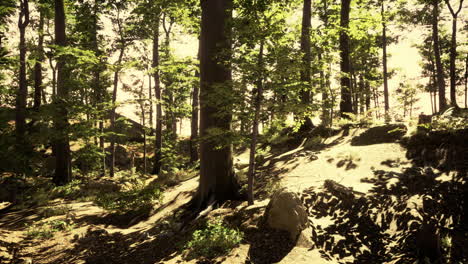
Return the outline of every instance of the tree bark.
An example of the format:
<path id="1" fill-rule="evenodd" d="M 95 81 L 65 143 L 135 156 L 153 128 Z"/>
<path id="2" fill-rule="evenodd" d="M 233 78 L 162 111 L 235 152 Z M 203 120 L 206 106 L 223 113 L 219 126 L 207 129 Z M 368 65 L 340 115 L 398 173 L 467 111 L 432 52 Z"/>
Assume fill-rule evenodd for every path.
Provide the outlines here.
<path id="1" fill-rule="evenodd" d="M 465 85 L 465 108 L 468 108 L 468 55 L 466 56 L 465 65 L 465 83 L 464 81 Z"/>
<path id="2" fill-rule="evenodd" d="M 110 131 L 116 134 L 115 128 L 116 106 L 115 107 L 117 96 L 117 90 L 118 86 L 119 74 L 121 69 L 121 65 L 123 58 L 126 46 L 126 42 L 123 35 L 123 28 L 121 24 L 119 10 L 117 14 L 117 19 L 118 27 L 120 38 L 120 50 L 118 59 L 116 63 L 116 69 L 114 72 L 113 86 L 112 101 L 112 106 L 110 116 Z M 116 139 L 115 135 L 110 136 L 111 141 L 110 144 L 110 148 L 111 152 L 110 157 L 111 163 L 110 161 L 109 171 L 110 177 L 113 177 L 115 173 L 115 147 Z"/>
<path id="3" fill-rule="evenodd" d="M 310 117 L 307 110 L 312 102 L 313 97 L 310 90 L 312 86 L 311 77 L 311 62 L 312 58 L 311 51 L 311 41 L 310 37 L 311 23 L 311 0 L 303 0 L 303 7 L 302 26 L 300 47 L 303 54 L 302 61 L 303 64 L 301 68 L 300 75 L 301 81 L 304 87 L 301 92 L 301 101 L 304 106 L 305 114 L 305 118 L 304 122 L 301 126 L 301 130 L 309 130 L 314 126 Z"/>
<path id="4" fill-rule="evenodd" d="M 122 41 L 121 45 L 122 44 L 117 62 L 116 61 L 117 68 L 114 73 L 113 87 L 112 100 L 112 104 L 110 120 L 110 131 L 114 133 L 116 133 L 115 128 L 116 106 L 115 107 L 117 96 L 118 81 L 120 70 L 125 48 L 125 45 Z M 110 159 L 111 160 L 109 168 L 110 177 L 113 177 L 115 173 L 115 147 L 116 139 L 115 135 L 113 135 L 109 138 L 111 138 L 110 147 L 111 152 Z"/>
<path id="5" fill-rule="evenodd" d="M 201 79 L 200 102 L 201 109 L 200 114 L 200 135 L 202 139 L 200 143 L 200 180 L 198 189 L 192 204 L 196 212 L 208 206 L 221 203 L 227 200 L 237 198 L 238 194 L 238 186 L 235 180 L 234 175 L 232 152 L 232 143 L 226 140 L 224 135 L 231 132 L 232 111 L 225 109 L 227 102 L 219 102 L 226 100 L 220 95 L 233 93 L 231 82 L 232 78 L 230 66 L 226 65 L 226 61 L 230 62 L 231 38 L 230 21 L 232 17 L 232 0 L 220 0 L 216 1 L 202 1 L 201 44 L 201 58 L 200 75 Z M 210 133 L 214 129 L 222 135 L 214 135 Z"/>
<path id="6" fill-rule="evenodd" d="M 350 6 L 351 0 L 341 0 L 340 26 L 341 28 L 339 37 L 340 41 L 340 53 L 341 61 L 340 65 L 342 77 L 340 78 L 341 90 L 340 113 L 343 118 L 349 118 L 348 114 L 353 112 L 350 76 L 350 53 L 349 36 L 347 31 L 349 27 L 349 20 Z"/>
<path id="7" fill-rule="evenodd" d="M 98 123 L 98 128 L 100 132 L 101 136 L 99 138 L 99 147 L 101 150 L 103 155 L 101 163 L 101 175 L 104 176 L 106 172 L 106 153 L 105 149 L 104 124 L 104 120 L 105 116 L 102 116 L 103 108 L 103 103 L 105 99 L 106 90 L 101 84 L 101 65 L 96 65 L 93 70 L 93 88 L 95 93 L 95 97 L 93 101 L 94 106 L 97 107 L 100 116 Z M 92 40 L 93 50 L 96 56 L 98 57 L 102 54 L 99 48 L 98 37 L 98 21 L 99 11 L 98 0 L 95 0 L 93 8 L 94 13 L 93 14 Z"/>
<path id="8" fill-rule="evenodd" d="M 434 52 L 436 65 L 437 79 L 437 83 L 439 94 L 439 108 L 440 112 L 446 111 L 447 107 L 445 93 L 445 85 L 443 65 L 442 66 L 441 57 L 439 40 L 438 25 L 439 11 L 438 4 L 439 0 L 433 0 L 432 23 L 432 34 L 434 46 Z"/>
<path id="9" fill-rule="evenodd" d="M 44 15 L 42 10 L 39 10 L 39 14 L 40 18 L 39 17 L 38 40 L 37 53 L 36 62 L 34 66 L 34 102 L 33 107 L 37 112 L 41 104 L 41 98 L 43 90 L 42 79 L 42 65 L 44 58 L 44 49 L 43 45 L 44 41 Z"/>
<path id="10" fill-rule="evenodd" d="M 162 120 L 161 89 L 160 85 L 159 64 L 159 15 L 157 15 L 156 24 L 154 27 L 153 38 L 153 51 L 152 66 L 154 71 L 153 76 L 154 80 L 156 103 L 156 132 L 155 130 L 156 137 L 155 141 L 154 162 L 153 167 L 152 174 L 159 174 L 161 169 L 162 139 Z"/>
<path id="11" fill-rule="evenodd" d="M 30 21 L 29 12 L 29 0 L 20 0 L 20 10 L 18 22 L 18 26 L 20 35 L 19 52 L 20 50 L 19 59 L 20 64 L 19 73 L 19 88 L 16 95 L 16 114 L 15 118 L 16 134 L 16 142 L 18 149 L 24 149 L 25 142 L 26 122 L 26 113 L 27 97 L 28 93 L 27 89 L 26 68 L 26 54 L 27 50 L 25 32 L 28 25 Z"/>
<path id="12" fill-rule="evenodd" d="M 69 96 L 69 90 L 67 82 L 70 72 L 66 65 L 67 58 L 62 54 L 57 60 L 57 95 L 55 101 L 57 108 L 56 115 L 54 121 L 55 128 L 57 136 L 54 144 L 55 146 L 56 168 L 53 180 L 56 185 L 63 185 L 69 183 L 72 177 L 71 170 L 71 159 L 68 132 L 68 113 L 66 103 Z M 67 43 L 66 38 L 66 21 L 63 0 L 55 0 L 55 44 L 60 47 L 66 47 Z"/>
<path id="13" fill-rule="evenodd" d="M 457 47 L 457 43 L 456 39 L 457 33 L 457 19 L 458 15 L 462 8 L 463 0 L 460 0 L 458 11 L 454 11 L 451 5 L 449 0 L 444 0 L 448 7 L 452 16 L 452 34 L 451 38 L 450 57 L 450 98 L 452 106 L 457 106 L 456 95 L 456 65 Z"/>
<path id="14" fill-rule="evenodd" d="M 385 122 L 389 122 L 390 121 L 389 110 L 389 95 L 388 86 L 387 53 L 387 37 L 386 33 L 387 29 L 385 17 L 385 11 L 384 0 L 382 0 L 381 5 L 382 27 L 383 27 L 382 32 L 382 45 L 383 55 L 382 59 L 383 69 L 384 94 L 384 100 L 385 118 Z"/>
<path id="15" fill-rule="evenodd" d="M 191 125 L 190 148 L 190 162 L 193 163 L 197 161 L 199 159 L 198 154 L 197 140 L 198 136 L 199 116 L 199 94 L 200 82 L 199 82 L 194 85 L 193 89 L 192 98 L 192 106 Z M 200 61 L 200 54 L 201 44 L 199 40 L 199 45 L 198 58 Z M 195 73 L 195 77 L 200 77 L 199 68 Z"/>
<path id="16" fill-rule="evenodd" d="M 253 191 L 255 174 L 255 157 L 259 126 L 259 122 L 262 103 L 263 91 L 263 63 L 264 43 L 264 39 L 261 39 L 257 65 L 259 73 L 258 79 L 256 85 L 257 90 L 254 103 L 255 109 L 254 120 L 253 120 L 251 141 L 250 148 L 250 152 L 248 174 L 248 204 L 253 206 L 254 200 L 254 195 Z"/>

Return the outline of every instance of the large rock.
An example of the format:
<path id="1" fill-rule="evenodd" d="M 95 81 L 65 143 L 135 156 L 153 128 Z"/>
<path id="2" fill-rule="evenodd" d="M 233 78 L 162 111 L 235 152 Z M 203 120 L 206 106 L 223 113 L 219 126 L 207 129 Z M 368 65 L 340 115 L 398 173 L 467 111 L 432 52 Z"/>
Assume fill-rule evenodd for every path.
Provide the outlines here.
<path id="1" fill-rule="evenodd" d="M 297 194 L 286 189 L 281 189 L 273 194 L 265 212 L 265 222 L 270 228 L 288 231 L 292 240 L 295 241 L 303 229 L 307 228 L 308 220 L 308 215 L 306 210 Z"/>

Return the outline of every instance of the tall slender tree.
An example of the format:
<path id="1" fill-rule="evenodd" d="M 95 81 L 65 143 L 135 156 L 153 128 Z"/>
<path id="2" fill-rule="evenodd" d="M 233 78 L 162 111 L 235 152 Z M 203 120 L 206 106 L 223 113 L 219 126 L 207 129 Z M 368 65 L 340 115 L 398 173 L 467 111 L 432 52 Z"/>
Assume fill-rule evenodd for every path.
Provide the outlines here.
<path id="1" fill-rule="evenodd" d="M 159 29 L 160 11 L 155 14 L 153 34 L 152 38 L 153 46 L 152 44 L 153 49 L 152 51 L 153 55 L 152 60 L 153 73 L 155 94 L 156 102 L 156 133 L 154 157 L 154 163 L 152 173 L 155 174 L 159 174 L 161 169 L 162 139 L 162 102 L 160 81 L 159 66 Z"/>
<path id="2" fill-rule="evenodd" d="M 340 62 L 341 75 L 340 79 L 341 91 L 340 112 L 342 117 L 348 117 L 348 113 L 353 113 L 351 86 L 350 73 L 350 43 L 348 29 L 349 31 L 349 20 L 350 8 L 351 0 L 341 0 L 340 23 L 340 34 L 339 39 L 340 45 L 340 50 L 341 64 Z"/>
<path id="3" fill-rule="evenodd" d="M 446 110 L 447 106 L 445 91 L 445 85 L 444 72 L 441 57 L 439 37 L 438 21 L 439 19 L 439 0 L 432 0 L 432 35 L 434 47 L 433 46 L 435 59 L 437 78 L 437 84 L 439 95 L 439 111 L 443 112 Z"/>
<path id="4" fill-rule="evenodd" d="M 313 96 L 311 93 L 312 84 L 311 75 L 311 64 L 312 60 L 311 47 L 311 39 L 310 35 L 311 25 L 311 0 L 303 0 L 303 10 L 302 23 L 301 38 L 300 45 L 303 56 L 302 60 L 303 64 L 301 68 L 300 77 L 304 87 L 301 92 L 301 100 L 303 104 L 305 109 L 309 108 L 312 101 Z M 302 126 L 302 130 L 308 130 L 312 128 L 313 124 L 311 119 L 306 112 L 304 124 Z"/>
<path id="5" fill-rule="evenodd" d="M 55 174 L 53 180 L 56 185 L 63 185 L 71 181 L 72 174 L 71 171 L 71 160 L 69 140 L 68 129 L 68 113 L 66 103 L 68 99 L 69 95 L 68 81 L 69 71 L 67 68 L 65 55 L 60 54 L 57 59 L 57 95 L 55 99 L 57 108 L 55 115 L 54 121 L 56 137 L 54 144 L 56 164 Z M 55 44 L 62 49 L 67 46 L 66 33 L 66 18 L 63 0 L 55 0 Z"/>
<path id="6" fill-rule="evenodd" d="M 119 77 L 122 67 L 123 58 L 128 44 L 128 40 L 126 34 L 123 23 L 125 22 L 121 18 L 121 14 L 122 10 L 119 10 L 123 7 L 117 4 L 117 15 L 116 19 L 117 29 L 119 37 L 118 41 L 117 46 L 119 53 L 118 59 L 115 64 L 113 83 L 112 102 L 112 106 L 110 116 L 110 130 L 115 133 L 116 106 L 117 96 Z M 116 135 L 111 135 L 110 149 L 111 153 L 110 156 L 111 163 L 110 161 L 109 171 L 110 177 L 113 177 L 115 173 L 115 151 Z"/>
<path id="7" fill-rule="evenodd" d="M 38 44 L 36 50 L 36 62 L 34 66 L 34 102 L 33 106 L 36 111 L 38 110 L 41 104 L 41 99 L 43 91 L 43 87 L 42 78 L 43 80 L 42 71 L 42 65 L 44 58 L 44 20 L 45 22 L 44 8 L 39 5 L 39 14 L 38 37 Z"/>
<path id="8" fill-rule="evenodd" d="M 388 79 L 387 58 L 387 26 L 385 10 L 385 0 L 381 0 L 381 6 L 382 28 L 382 52 L 383 50 L 382 57 L 383 73 L 384 95 L 384 100 L 385 120 L 389 122 L 389 102 Z"/>
<path id="9" fill-rule="evenodd" d="M 464 0 L 460 0 L 458 9 L 455 11 L 451 5 L 449 0 L 445 0 L 446 5 L 449 9 L 452 16 L 452 33 L 450 51 L 450 97 L 451 105 L 457 106 L 456 93 L 456 68 L 457 46 L 457 23 L 458 15 L 462 9 L 463 1 Z"/>
<path id="10" fill-rule="evenodd" d="M 199 124 L 199 94 L 200 82 L 196 82 L 193 88 L 192 97 L 192 106 L 191 125 L 190 148 L 190 161 L 193 163 L 199 159 L 197 143 Z M 200 61 L 200 52 L 201 44 L 199 39 L 199 49 L 197 57 Z M 199 78 L 200 73 L 198 68 L 195 73 L 195 77 Z"/>
<path id="11" fill-rule="evenodd" d="M 16 136 L 17 144 L 18 148 L 24 148 L 25 141 L 26 123 L 26 108 L 28 91 L 27 87 L 26 70 L 26 54 L 27 50 L 26 41 L 26 28 L 30 21 L 29 0 L 20 0 L 20 7 L 19 14 L 18 25 L 20 36 L 19 50 L 20 52 L 19 58 L 20 62 L 19 77 L 19 88 L 17 92 L 16 101 L 16 118 L 15 122 L 16 128 Z"/>

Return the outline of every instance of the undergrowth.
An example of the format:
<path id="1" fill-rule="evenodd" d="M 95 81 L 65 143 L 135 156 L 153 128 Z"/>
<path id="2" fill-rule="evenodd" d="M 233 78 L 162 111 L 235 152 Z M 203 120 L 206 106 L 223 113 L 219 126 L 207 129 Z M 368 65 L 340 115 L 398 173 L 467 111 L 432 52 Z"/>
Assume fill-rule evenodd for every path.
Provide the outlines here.
<path id="1" fill-rule="evenodd" d="M 69 219 L 57 219 L 49 221 L 37 223 L 27 226 L 26 236 L 30 239 L 45 239 L 52 238 L 56 232 L 63 231 L 71 231 L 76 225 Z"/>
<path id="2" fill-rule="evenodd" d="M 188 257 L 205 257 L 210 259 L 227 254 L 230 250 L 239 245 L 242 240 L 244 235 L 241 231 L 227 227 L 223 223 L 222 219 L 216 217 L 216 219 L 209 221 L 204 229 L 197 230 L 193 233 L 192 238 L 186 245 L 186 249 L 188 250 Z"/>

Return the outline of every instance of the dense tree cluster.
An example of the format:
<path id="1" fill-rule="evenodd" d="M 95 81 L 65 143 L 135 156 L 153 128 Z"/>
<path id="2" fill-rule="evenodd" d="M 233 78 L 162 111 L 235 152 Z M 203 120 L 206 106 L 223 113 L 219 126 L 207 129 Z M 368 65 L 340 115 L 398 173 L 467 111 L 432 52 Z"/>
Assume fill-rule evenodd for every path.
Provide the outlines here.
<path id="1" fill-rule="evenodd" d="M 143 173 L 161 174 L 178 166 L 200 166 L 200 184 L 193 205 L 198 209 L 238 197 L 239 186 L 234 177 L 233 160 L 233 145 L 248 143 L 250 150 L 250 165 L 248 170 L 249 204 L 254 202 L 255 156 L 260 132 L 285 127 L 292 116 L 299 131 L 307 131 L 320 124 L 330 128 L 338 118 L 382 118 L 386 123 L 402 114 L 411 117 L 420 90 L 429 92 L 433 112 L 441 112 L 462 102 L 459 98 L 464 93 L 466 107 L 467 58 L 466 39 L 466 22 L 459 18 L 463 12 L 463 1 L 417 0 L 396 1 L 380 0 L 201 0 L 78 0 L 3 0 L 0 5 L 0 103 L 1 109 L 0 170 L 32 175 L 38 173 L 35 161 L 54 156 L 53 182 L 59 185 L 67 184 L 78 172 L 79 155 L 87 155 L 97 175 L 113 177 L 116 172 L 116 150 L 126 135 L 121 128 L 129 121 L 117 111 L 123 105 L 133 105 L 143 129 Z M 397 70 L 389 68 L 388 46 L 399 42 L 399 28 L 422 28 L 424 40 L 418 45 L 423 61 L 423 75 L 418 83 L 403 79 L 398 87 L 389 87 L 389 81 Z M 190 120 L 189 159 L 181 159 L 177 149 L 181 139 L 179 127 L 184 120 Z M 194 57 L 181 57 L 176 51 L 176 42 L 184 37 L 200 43 Z M 444 19 L 451 19 L 453 31 L 447 32 L 441 25 Z M 124 104 L 118 99 L 124 95 L 129 99 Z M 392 103 L 402 105 L 400 114 Z"/>

